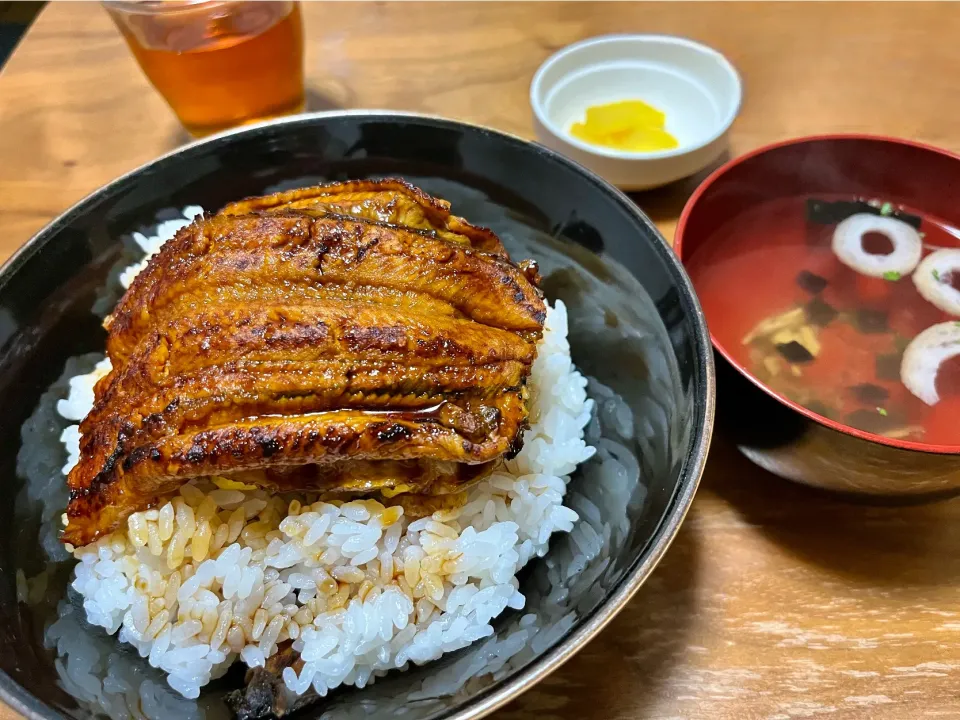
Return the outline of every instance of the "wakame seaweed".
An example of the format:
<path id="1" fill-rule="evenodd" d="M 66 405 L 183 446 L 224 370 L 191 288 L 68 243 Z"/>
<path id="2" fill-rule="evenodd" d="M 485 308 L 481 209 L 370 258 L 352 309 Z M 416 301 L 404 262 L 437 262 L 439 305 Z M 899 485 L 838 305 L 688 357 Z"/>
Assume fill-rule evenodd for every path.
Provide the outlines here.
<path id="1" fill-rule="evenodd" d="M 883 387 L 869 383 L 864 383 L 850 388 L 850 389 L 857 401 L 863 404 L 871 406 L 881 406 L 889 399 L 889 393 L 887 389 Z"/>
<path id="2" fill-rule="evenodd" d="M 900 369 L 902 358 L 902 353 L 892 353 L 888 354 L 877 355 L 875 359 L 875 372 L 877 379 L 889 381 L 900 381 Z"/>
<path id="3" fill-rule="evenodd" d="M 804 306 L 805 315 L 809 323 L 819 327 L 825 327 L 837 317 L 839 313 L 835 308 L 818 297 L 815 297 Z"/>
<path id="4" fill-rule="evenodd" d="M 862 199 L 850 201 L 831 201 L 811 198 L 806 200 L 806 219 L 812 223 L 826 225 L 834 225 L 855 214 L 864 213 L 892 217 L 920 230 L 922 220 L 920 216 L 914 215 L 895 208 L 886 213 L 882 213 L 882 205 L 873 205 Z"/>
<path id="5" fill-rule="evenodd" d="M 858 330 L 865 334 L 873 334 L 889 332 L 888 319 L 888 315 L 886 311 L 861 308 L 856 312 L 855 319 L 855 323 Z"/>
<path id="6" fill-rule="evenodd" d="M 788 362 L 795 363 L 806 363 L 812 361 L 814 357 L 803 345 L 796 341 L 789 342 L 775 345 L 777 350 Z"/>
<path id="7" fill-rule="evenodd" d="M 807 270 L 802 270 L 796 277 L 797 284 L 800 288 L 809 293 L 815 295 L 823 291 L 828 286 L 828 280 Z"/>

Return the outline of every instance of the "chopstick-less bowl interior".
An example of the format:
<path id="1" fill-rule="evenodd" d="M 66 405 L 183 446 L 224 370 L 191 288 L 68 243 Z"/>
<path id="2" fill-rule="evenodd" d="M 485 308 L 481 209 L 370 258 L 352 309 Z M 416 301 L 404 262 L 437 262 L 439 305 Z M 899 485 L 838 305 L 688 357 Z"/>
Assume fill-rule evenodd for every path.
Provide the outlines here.
<path id="1" fill-rule="evenodd" d="M 157 717 L 228 718 L 225 696 L 236 711 L 332 718 L 364 713 L 467 719 L 487 714 L 551 671 L 596 634 L 642 583 L 664 552 L 689 506 L 705 461 L 714 412 L 712 355 L 700 308 L 680 264 L 649 220 L 615 189 L 563 157 L 517 138 L 451 121 L 402 114 L 359 112 L 301 116 L 230 132 L 176 151 L 100 189 L 41 231 L 0 271 L 0 301 L 4 318 L 0 386 L 10 410 L 0 422 L 9 495 L 0 546 L 5 554 L 0 696 L 28 718 L 123 717 L 135 704 Z M 147 461 L 163 457 L 160 446 L 100 467 L 76 424 L 104 391 L 92 381 L 114 371 L 103 364 L 106 345 L 119 368 L 124 338 L 115 328 L 150 317 L 116 304 L 132 281 L 131 299 L 156 280 L 155 302 L 172 276 L 207 298 L 199 313 L 215 311 L 224 287 L 234 288 L 219 323 L 241 306 L 275 324 L 261 333 L 252 316 L 222 333 L 197 338 L 196 353 L 163 360 L 169 370 L 206 363 L 246 342 L 258 353 L 306 336 L 327 343 L 329 327 L 344 327 L 341 341 L 371 341 L 360 315 L 340 316 L 361 301 L 347 295 L 332 309 L 319 288 L 312 303 L 288 298 L 281 313 L 236 300 L 286 290 L 269 273 L 250 283 L 247 272 L 283 252 L 277 271 L 302 273 L 321 286 L 410 244 L 509 278 L 536 324 L 544 317 L 530 288 L 538 282 L 548 304 L 540 364 L 530 370 L 530 428 L 548 428 L 468 492 L 491 492 L 480 502 L 413 522 L 384 496 L 356 500 L 274 497 L 262 474 L 194 479 L 116 524 L 90 514 L 83 502 Z M 259 415 L 221 420 L 202 432 L 229 431 L 220 454 L 204 455 L 195 440 L 187 461 L 231 463 L 253 456 L 262 466 L 298 446 L 263 434 L 290 405 L 312 401 L 302 392 Z M 240 199 L 348 179 L 361 181 L 335 191 L 348 213 L 319 210 L 312 197 L 285 195 L 219 209 Z M 430 406 L 411 419 L 396 409 L 385 412 L 379 443 L 405 441 L 403 423 L 434 422 Z M 74 497 L 66 528 L 79 547 L 61 543 L 67 494 L 65 468 L 81 480 L 87 462 L 100 478 Z M 433 332 L 465 317 L 451 313 L 393 327 L 385 353 L 398 353 L 397 333 Z M 433 232 L 363 218 L 364 208 L 391 213 L 398 203 L 422 209 L 407 223 L 433 222 Z M 471 333 L 495 334 L 501 347 L 522 347 L 496 328 L 510 317 L 507 307 Z M 201 286 L 179 273 L 191 262 L 231 282 Z M 481 542 L 470 559 L 491 570 L 452 571 L 466 540 Z M 171 327 L 187 327 L 180 344 L 207 330 L 183 312 L 170 314 Z M 404 281 L 464 304 L 469 298 L 425 285 L 424 273 L 407 273 Z M 509 474 L 538 451 L 553 470 Z M 471 337 L 462 335 L 430 347 L 467 352 Z M 311 540 L 296 534 L 326 513 L 336 516 L 336 529 L 311 524 Z M 197 402 L 233 392 L 227 374 L 211 394 L 183 399 Z M 255 446 L 231 445 L 252 423 L 260 434 Z M 306 311 L 329 313 L 323 324 L 296 322 Z M 379 240 L 352 253 L 350 243 L 371 233 Z M 301 651 L 309 656 L 278 669 L 283 656 Z M 424 292 L 413 300 L 443 308 L 437 297 Z M 573 412 L 547 402 L 547 396 L 569 399 Z M 498 496 L 523 490 L 532 503 Z M 381 273 L 364 281 L 375 288 L 389 280 Z M 330 560 L 334 577 L 313 574 Z M 191 297 L 165 295 L 189 310 Z M 430 547 L 456 550 L 438 561 Z M 220 233 L 218 243 L 203 245 L 204 233 Z M 289 421 L 315 423 L 323 411 Z M 571 441 L 565 450 L 551 444 L 562 435 Z M 433 382 L 425 371 L 406 383 Z M 376 408 L 359 421 L 381 422 Z M 315 348 L 298 344 L 299 361 Z M 567 528 L 542 525 L 548 515 Z M 177 403 L 156 411 L 171 418 Z M 200 617 L 174 617 L 188 607 Z"/>
<path id="2" fill-rule="evenodd" d="M 756 150 L 719 168 L 691 197 L 678 224 L 676 247 L 700 296 L 721 365 L 720 411 L 744 452 L 763 466 L 790 479 L 833 489 L 882 494 L 929 494 L 960 487 L 957 456 L 960 451 L 958 360 L 960 356 L 960 273 L 954 275 L 960 253 L 960 216 L 951 191 L 960 183 L 960 158 L 936 149 L 893 139 L 863 136 L 828 136 L 794 140 Z"/>

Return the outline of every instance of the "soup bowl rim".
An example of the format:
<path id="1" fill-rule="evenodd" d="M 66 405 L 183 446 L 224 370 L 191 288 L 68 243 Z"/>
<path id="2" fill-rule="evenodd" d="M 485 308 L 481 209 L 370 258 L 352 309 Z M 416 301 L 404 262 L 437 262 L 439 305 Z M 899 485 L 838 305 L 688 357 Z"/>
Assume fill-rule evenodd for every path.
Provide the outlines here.
<path id="1" fill-rule="evenodd" d="M 709 174 L 705 180 L 697 187 L 684 206 L 676 227 L 673 248 L 682 262 L 687 263 L 683 251 L 686 228 L 701 199 L 726 175 L 737 166 L 765 154 L 792 146 L 837 141 L 862 141 L 903 146 L 937 154 L 960 163 L 960 154 L 925 143 L 890 136 L 865 133 L 825 133 L 783 140 L 763 145 L 731 159 Z M 726 361 L 751 383 L 781 404 L 818 424 L 842 434 L 868 442 L 901 450 L 936 455 L 960 455 L 960 444 L 936 444 L 891 438 L 858 429 L 844 423 L 827 418 L 778 393 L 755 376 L 735 358 L 710 329 L 710 336 L 713 347 Z"/>

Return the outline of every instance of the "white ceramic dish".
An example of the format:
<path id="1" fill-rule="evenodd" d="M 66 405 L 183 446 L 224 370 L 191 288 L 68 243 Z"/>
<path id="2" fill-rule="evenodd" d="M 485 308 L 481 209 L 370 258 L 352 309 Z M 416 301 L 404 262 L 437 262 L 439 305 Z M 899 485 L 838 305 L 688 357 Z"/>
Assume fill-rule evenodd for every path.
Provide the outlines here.
<path id="1" fill-rule="evenodd" d="M 539 142 L 574 159 L 624 190 L 640 190 L 660 186 L 695 173 L 710 164 L 727 148 L 727 133 L 739 110 L 743 89 L 737 71 L 723 55 L 708 47 L 684 38 L 661 35 L 606 35 L 585 40 L 557 51 L 540 66 L 531 83 L 530 98 Z M 589 144 L 569 134 L 571 124 L 582 119 L 588 106 L 626 99 L 641 99 L 666 113 L 666 129 L 678 139 L 679 148 L 649 153 L 620 151 Z"/>

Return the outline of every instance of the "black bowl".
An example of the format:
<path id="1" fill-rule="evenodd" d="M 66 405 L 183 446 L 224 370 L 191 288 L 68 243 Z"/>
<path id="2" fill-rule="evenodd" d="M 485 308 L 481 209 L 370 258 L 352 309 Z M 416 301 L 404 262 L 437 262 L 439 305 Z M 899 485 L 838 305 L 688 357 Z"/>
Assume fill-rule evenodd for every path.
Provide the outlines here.
<path id="1" fill-rule="evenodd" d="M 2 477 L 8 478 L 0 535 L 0 613 L 2 617 L 0 696 L 29 718 L 80 718 L 90 705 L 65 689 L 61 674 L 84 678 L 105 701 L 123 703 L 114 681 L 120 676 L 163 717 L 221 717 L 220 695 L 242 682 L 242 672 L 234 672 L 208 686 L 199 702 L 171 702 L 170 689 L 146 663 L 100 631 L 85 625 L 76 609 L 60 622 L 60 648 L 46 648 L 44 633 L 65 593 L 70 563 L 54 564 L 47 553 L 64 556 L 55 539 L 66 494 L 59 470 L 67 458 L 57 439 L 66 422 L 54 412 L 68 376 L 88 370 L 105 342 L 99 321 L 119 297 L 118 270 L 138 258 L 130 233 L 154 225 L 175 208 L 197 204 L 212 210 L 236 198 L 327 180 L 397 175 L 452 203 L 454 212 L 498 231 L 515 257 L 539 259 L 547 296 L 568 304 L 573 358 L 582 370 L 622 396 L 624 403 L 602 395 L 591 437 L 617 452 L 639 457 L 639 479 L 628 461 L 617 483 L 597 482 L 596 461 L 587 462 L 572 479 L 569 491 L 592 501 L 600 515 L 581 519 L 608 537 L 591 557 L 578 557 L 571 536 L 555 537 L 546 560 L 533 561 L 520 577 L 528 608 L 497 620 L 495 637 L 421 668 L 389 675 L 365 690 L 343 690 L 302 715 L 403 712 L 406 718 L 478 717 L 499 706 L 561 664 L 611 619 L 643 582 L 667 548 L 692 499 L 705 459 L 712 427 L 714 392 L 712 357 L 703 317 L 686 275 L 651 222 L 621 193 L 574 163 L 539 146 L 497 132 L 445 120 L 406 115 L 357 112 L 301 116 L 234 131 L 178 150 L 98 190 L 41 231 L 0 270 L 0 387 L 6 411 L 0 417 Z M 460 673 L 470 665 L 483 670 L 464 687 Z M 497 642 L 498 661 L 479 646 Z M 522 615 L 535 614 L 535 627 L 520 626 Z"/>

